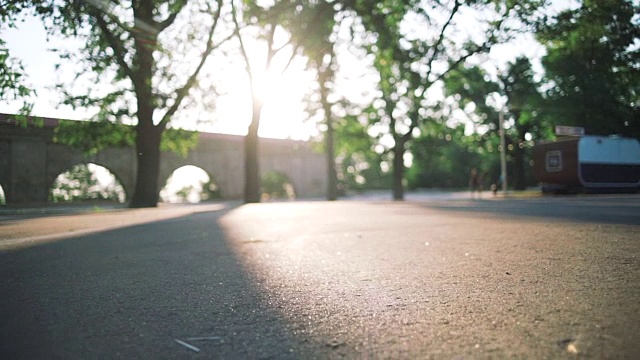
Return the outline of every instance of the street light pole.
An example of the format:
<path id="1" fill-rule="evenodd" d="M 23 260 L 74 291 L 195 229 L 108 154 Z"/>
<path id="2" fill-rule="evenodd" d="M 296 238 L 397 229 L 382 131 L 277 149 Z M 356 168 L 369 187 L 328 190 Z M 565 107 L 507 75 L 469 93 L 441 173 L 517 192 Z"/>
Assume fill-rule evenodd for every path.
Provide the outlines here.
<path id="1" fill-rule="evenodd" d="M 499 131 L 501 148 L 500 155 L 501 167 L 502 189 L 504 195 L 507 191 L 507 182 L 506 159 L 506 152 L 504 128 L 504 116 L 502 108 L 499 112 Z"/>

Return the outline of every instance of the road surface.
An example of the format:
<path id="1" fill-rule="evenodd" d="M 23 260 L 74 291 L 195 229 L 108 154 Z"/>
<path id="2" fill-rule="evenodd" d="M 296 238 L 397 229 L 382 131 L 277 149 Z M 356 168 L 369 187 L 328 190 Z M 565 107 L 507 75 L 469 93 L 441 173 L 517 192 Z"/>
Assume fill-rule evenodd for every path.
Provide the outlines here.
<path id="1" fill-rule="evenodd" d="M 0 220 L 0 359 L 29 358 L 365 358 L 635 358 L 640 352 L 640 196 L 627 195 L 514 199 L 438 199 L 402 202 L 378 201 L 298 202 L 243 205 L 222 204 L 68 214 L 4 214 Z"/>

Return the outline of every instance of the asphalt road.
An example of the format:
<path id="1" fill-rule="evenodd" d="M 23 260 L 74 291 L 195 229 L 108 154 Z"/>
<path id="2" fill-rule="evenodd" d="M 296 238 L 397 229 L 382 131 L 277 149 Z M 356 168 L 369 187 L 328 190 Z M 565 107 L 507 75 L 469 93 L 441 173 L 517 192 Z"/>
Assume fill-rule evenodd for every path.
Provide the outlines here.
<path id="1" fill-rule="evenodd" d="M 163 207 L 149 210 L 118 210 L 79 214 L 4 214 L 0 219 L 0 359 L 57 358 L 308 358 L 637 358 L 640 350 L 640 201 L 639 195 L 613 196 L 469 200 L 464 198 L 406 202 L 368 201 L 310 202 Z"/>

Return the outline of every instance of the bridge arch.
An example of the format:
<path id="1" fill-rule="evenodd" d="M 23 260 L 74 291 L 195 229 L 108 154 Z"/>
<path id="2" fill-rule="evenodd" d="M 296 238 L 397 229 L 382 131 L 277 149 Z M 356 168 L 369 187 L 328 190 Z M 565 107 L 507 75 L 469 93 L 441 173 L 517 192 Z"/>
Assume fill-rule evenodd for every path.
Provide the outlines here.
<path id="1" fill-rule="evenodd" d="M 1 182 L 0 184 L 0 205 L 6 205 L 6 195 L 4 191 L 4 188 Z"/>
<path id="2" fill-rule="evenodd" d="M 296 187 L 290 176 L 283 172 L 277 171 L 267 171 L 262 174 L 261 181 L 261 200 L 265 201 L 272 200 L 295 200 L 297 196 Z"/>
<path id="3" fill-rule="evenodd" d="M 61 191 L 56 184 L 60 181 L 77 180 L 79 179 L 65 179 L 65 177 L 74 176 L 73 171 L 82 176 L 88 176 L 90 178 L 80 179 L 78 186 L 91 186 L 93 187 L 78 190 L 77 186 L 75 189 L 79 191 L 86 191 L 85 196 L 96 193 L 100 196 L 117 197 L 118 202 L 123 203 L 127 201 L 128 195 L 117 175 L 112 172 L 109 168 L 92 162 L 80 162 L 71 165 L 59 172 L 57 176 L 49 183 L 49 201 L 55 200 L 55 196 L 62 196 L 66 195 L 65 191 Z M 71 192 L 75 188 L 71 188 L 66 190 Z M 88 174 L 81 174 L 86 171 Z M 83 180 L 87 183 L 82 183 Z"/>
<path id="4" fill-rule="evenodd" d="M 163 176 L 164 181 L 164 185 L 161 185 L 160 197 L 163 202 L 189 202 L 194 203 L 202 201 L 213 200 L 222 198 L 223 193 L 216 181 L 215 176 L 204 169 L 194 165 L 184 165 L 175 169 L 167 176 Z"/>
<path id="5" fill-rule="evenodd" d="M 127 201 L 133 193 L 135 185 L 135 175 L 136 171 L 135 160 L 135 151 L 131 148 L 108 148 L 101 151 L 96 154 L 88 155 L 77 149 L 61 144 L 48 144 L 46 154 L 47 163 L 46 168 L 46 177 L 47 195 L 49 189 L 53 186 L 54 182 L 59 175 L 71 169 L 76 165 L 92 163 L 105 168 L 112 174 L 113 174 L 124 190 Z"/>

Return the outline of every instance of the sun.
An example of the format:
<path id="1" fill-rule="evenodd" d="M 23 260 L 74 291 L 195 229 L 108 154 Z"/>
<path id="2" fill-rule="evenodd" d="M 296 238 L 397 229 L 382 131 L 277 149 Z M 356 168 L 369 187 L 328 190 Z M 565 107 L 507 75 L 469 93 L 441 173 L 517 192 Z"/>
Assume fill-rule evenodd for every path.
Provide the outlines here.
<path id="1" fill-rule="evenodd" d="M 293 69 L 283 75 L 277 74 L 267 77 L 267 82 L 263 96 L 264 104 L 259 132 L 262 137 L 282 138 L 305 139 L 317 132 L 315 124 L 310 123 L 310 115 L 306 109 L 305 98 L 310 92 L 315 80 L 311 72 L 300 69 Z"/>
<path id="2" fill-rule="evenodd" d="M 255 74 L 257 92 L 264 103 L 262 111 L 259 132 L 259 137 L 302 140 L 306 140 L 317 134 L 316 124 L 310 121 L 311 116 L 306 109 L 305 99 L 309 94 L 314 86 L 315 76 L 313 72 L 305 69 L 304 61 L 294 61 L 284 73 L 277 71 L 268 72 L 263 74 Z M 246 134 L 252 115 L 252 106 L 251 89 L 246 72 L 242 69 L 228 75 L 226 81 L 226 90 L 217 101 L 216 110 L 218 120 L 213 126 L 212 131 L 242 135 Z"/>

